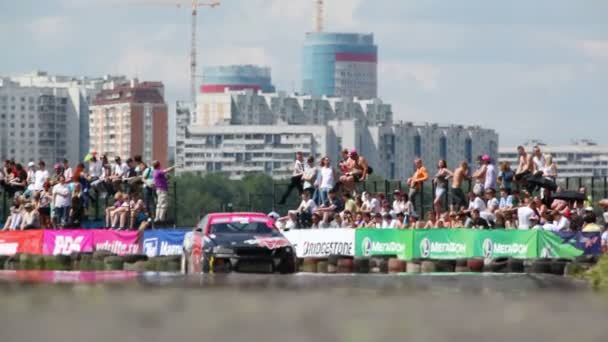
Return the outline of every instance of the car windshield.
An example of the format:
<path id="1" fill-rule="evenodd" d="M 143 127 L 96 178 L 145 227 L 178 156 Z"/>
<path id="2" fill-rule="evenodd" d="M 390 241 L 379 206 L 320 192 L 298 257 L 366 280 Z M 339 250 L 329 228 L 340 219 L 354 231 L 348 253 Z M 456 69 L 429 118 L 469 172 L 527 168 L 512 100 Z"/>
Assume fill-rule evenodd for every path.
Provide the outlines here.
<path id="1" fill-rule="evenodd" d="M 265 223 L 259 222 L 251 222 L 247 223 L 235 222 L 231 222 L 229 223 L 217 223 L 211 224 L 210 231 L 211 234 L 227 234 L 242 233 L 265 234 L 272 234 L 274 231 L 274 229 L 270 227 Z"/>

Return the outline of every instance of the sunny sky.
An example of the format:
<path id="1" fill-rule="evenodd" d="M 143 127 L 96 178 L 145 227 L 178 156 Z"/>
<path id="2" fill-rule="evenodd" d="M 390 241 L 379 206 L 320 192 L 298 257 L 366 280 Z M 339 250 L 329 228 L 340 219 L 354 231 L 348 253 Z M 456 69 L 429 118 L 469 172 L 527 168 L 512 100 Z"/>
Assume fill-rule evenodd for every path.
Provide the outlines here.
<path id="1" fill-rule="evenodd" d="M 501 136 L 501 145 L 517 144 L 531 138 L 539 138 L 551 143 L 566 143 L 578 138 L 590 138 L 607 145 L 606 123 L 608 78 L 608 1 L 602 0 L 521 0 L 499 1 L 477 0 L 328 0 L 325 26 L 328 31 L 374 32 L 379 49 L 379 94 L 384 101 L 393 104 L 395 117 L 406 121 L 475 124 L 496 129 Z M 176 1 L 152 0 L 0 0 L 0 75 L 14 75 L 33 70 L 44 70 L 54 74 L 83 75 L 123 74 L 145 80 L 159 80 L 165 83 L 168 103 L 189 97 L 189 62 L 190 18 L 188 9 L 169 6 Z M 236 64 L 259 64 L 272 66 L 274 81 L 278 89 L 291 91 L 300 89 L 301 46 L 305 32 L 311 29 L 312 0 L 222 0 L 222 6 L 212 10 L 203 8 L 200 18 L 198 45 L 201 65 Z"/>

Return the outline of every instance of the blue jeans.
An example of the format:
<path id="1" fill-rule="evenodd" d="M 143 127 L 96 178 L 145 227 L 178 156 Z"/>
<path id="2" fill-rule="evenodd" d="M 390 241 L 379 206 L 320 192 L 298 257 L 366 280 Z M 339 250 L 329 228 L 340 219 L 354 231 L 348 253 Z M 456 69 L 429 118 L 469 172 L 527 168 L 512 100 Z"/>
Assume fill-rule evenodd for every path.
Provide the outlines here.
<path id="1" fill-rule="evenodd" d="M 331 189 L 325 188 L 319 188 L 318 190 L 320 203 L 321 205 L 327 202 L 328 198 L 328 194 Z"/>
<path id="2" fill-rule="evenodd" d="M 58 224 L 64 226 L 67 224 L 68 216 L 70 207 L 55 207 L 54 210 L 55 214 L 55 218 Z"/>

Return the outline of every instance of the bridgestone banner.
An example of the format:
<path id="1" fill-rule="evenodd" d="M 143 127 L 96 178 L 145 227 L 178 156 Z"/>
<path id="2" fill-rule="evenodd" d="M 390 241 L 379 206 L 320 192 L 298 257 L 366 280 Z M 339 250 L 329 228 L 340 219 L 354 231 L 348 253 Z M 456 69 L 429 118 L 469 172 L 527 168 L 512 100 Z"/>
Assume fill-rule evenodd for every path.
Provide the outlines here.
<path id="1" fill-rule="evenodd" d="M 355 256 L 355 230 L 351 229 L 303 229 L 301 230 L 293 230 L 284 232 L 285 237 L 289 240 L 296 250 L 297 257 L 301 258 L 308 257 L 326 257 L 333 254 Z"/>

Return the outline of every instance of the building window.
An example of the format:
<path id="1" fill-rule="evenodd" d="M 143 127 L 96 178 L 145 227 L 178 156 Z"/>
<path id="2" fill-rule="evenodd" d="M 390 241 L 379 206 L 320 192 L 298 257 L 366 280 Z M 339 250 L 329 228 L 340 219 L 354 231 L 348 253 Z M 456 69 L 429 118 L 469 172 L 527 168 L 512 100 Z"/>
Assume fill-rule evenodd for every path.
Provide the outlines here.
<path id="1" fill-rule="evenodd" d="M 440 158 L 446 160 L 447 158 L 447 137 L 443 136 L 440 139 L 439 144 L 440 154 Z"/>
<path id="2" fill-rule="evenodd" d="M 418 158 L 422 156 L 422 139 L 420 135 L 416 135 L 414 138 L 414 154 L 416 158 Z"/>
<path id="3" fill-rule="evenodd" d="M 465 157 L 466 161 L 470 164 L 472 164 L 473 160 L 473 155 L 472 140 L 469 136 L 465 141 Z"/>

